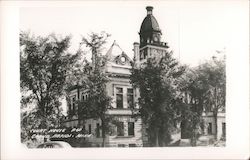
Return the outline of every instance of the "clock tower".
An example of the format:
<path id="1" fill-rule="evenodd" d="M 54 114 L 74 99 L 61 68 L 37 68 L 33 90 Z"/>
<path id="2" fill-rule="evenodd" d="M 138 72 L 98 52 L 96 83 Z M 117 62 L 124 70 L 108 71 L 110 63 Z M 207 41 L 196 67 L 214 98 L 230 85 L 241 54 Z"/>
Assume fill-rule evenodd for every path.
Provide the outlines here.
<path id="1" fill-rule="evenodd" d="M 156 19 L 153 15 L 153 7 L 151 6 L 146 6 L 147 14 L 142 23 L 141 26 L 139 34 L 140 38 L 140 43 L 135 42 L 134 44 L 135 62 L 138 64 L 140 64 L 146 61 L 147 58 L 152 57 L 160 57 L 164 55 L 167 51 L 167 48 L 169 48 L 166 42 L 162 42 L 161 39 L 162 32 Z"/>

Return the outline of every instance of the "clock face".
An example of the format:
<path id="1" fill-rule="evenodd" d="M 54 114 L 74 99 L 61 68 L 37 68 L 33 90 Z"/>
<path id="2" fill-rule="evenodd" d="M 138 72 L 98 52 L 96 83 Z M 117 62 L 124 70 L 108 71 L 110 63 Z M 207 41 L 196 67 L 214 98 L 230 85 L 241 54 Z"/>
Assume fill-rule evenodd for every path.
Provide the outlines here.
<path id="1" fill-rule="evenodd" d="M 125 65 L 126 59 L 123 55 L 120 59 L 120 61 L 123 65 L 124 63 Z"/>
<path id="2" fill-rule="evenodd" d="M 154 50 L 153 48 L 152 53 L 154 56 L 157 52 L 157 50 L 155 49 Z"/>

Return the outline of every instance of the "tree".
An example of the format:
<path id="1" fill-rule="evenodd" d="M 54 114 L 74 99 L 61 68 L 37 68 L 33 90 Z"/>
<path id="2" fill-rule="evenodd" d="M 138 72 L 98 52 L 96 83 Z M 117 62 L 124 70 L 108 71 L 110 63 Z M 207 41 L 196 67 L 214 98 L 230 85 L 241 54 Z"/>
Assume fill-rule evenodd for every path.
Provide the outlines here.
<path id="1" fill-rule="evenodd" d="M 215 122 L 215 139 L 217 139 L 217 118 L 219 110 L 225 110 L 225 96 L 226 92 L 225 83 L 225 59 L 218 60 L 214 57 L 212 58 L 214 59 L 204 63 L 195 68 L 191 69 L 187 72 L 186 72 L 184 77 L 180 85 L 182 94 L 182 114 L 183 120 L 189 121 L 189 129 L 191 137 L 191 141 L 192 145 L 196 145 L 197 135 L 197 129 L 203 124 L 202 115 L 204 111 L 208 112 L 212 111 Z"/>
<path id="2" fill-rule="evenodd" d="M 196 142 L 200 133 L 199 132 L 201 127 L 203 123 L 202 115 L 204 107 L 206 101 L 207 87 L 203 82 L 204 78 L 205 78 L 203 74 L 196 68 L 192 69 L 186 70 L 186 72 L 182 78 L 182 79 L 179 86 L 180 88 L 181 94 L 180 96 L 181 100 L 179 104 L 182 117 L 182 128 L 182 133 L 186 134 L 188 135 L 183 135 L 189 137 L 191 140 L 191 144 L 192 146 L 196 146 Z"/>
<path id="3" fill-rule="evenodd" d="M 75 54 L 71 54 L 67 51 L 70 45 L 70 37 L 58 38 L 55 34 L 51 34 L 45 37 L 36 36 L 32 36 L 28 33 L 24 32 L 21 32 L 20 37 L 20 83 L 22 96 L 21 105 L 21 109 L 27 111 L 22 118 L 22 127 L 29 129 L 30 126 L 35 127 L 47 128 L 51 126 L 58 126 L 61 113 L 60 105 L 61 105 L 60 99 L 63 95 L 65 90 L 66 78 L 68 72 L 72 65 L 76 62 L 79 57 L 79 53 Z"/>
<path id="4" fill-rule="evenodd" d="M 206 106 L 205 106 L 207 111 L 212 111 L 215 122 L 215 140 L 217 140 L 218 133 L 217 128 L 218 128 L 217 123 L 218 112 L 221 111 L 225 111 L 226 87 L 226 83 L 225 64 L 225 57 L 222 58 L 224 59 L 219 59 L 219 60 L 215 57 L 213 57 L 213 59 L 203 64 L 199 67 L 199 71 L 204 75 L 203 83 L 204 87 L 206 84 L 207 88 L 206 101 Z"/>
<path id="5" fill-rule="evenodd" d="M 88 95 L 89 95 L 87 100 L 82 102 L 79 102 L 79 106 L 81 106 L 79 112 L 81 117 L 82 115 L 82 119 L 93 118 L 100 119 L 101 121 L 102 136 L 103 140 L 102 145 L 104 148 L 105 144 L 105 140 L 107 131 L 108 133 L 109 126 L 108 124 L 110 120 L 110 117 L 106 114 L 107 110 L 111 107 L 111 97 L 107 94 L 106 85 L 107 84 L 109 80 L 108 75 L 109 74 L 105 73 L 104 67 L 106 63 L 106 59 L 105 57 L 101 55 L 101 50 L 103 49 L 103 45 L 107 42 L 107 39 L 110 35 L 105 32 L 103 32 L 99 34 L 97 33 L 92 33 L 87 36 L 89 37 L 83 37 L 82 42 L 82 44 L 86 45 L 86 47 L 90 48 L 92 55 L 92 64 L 88 63 L 85 66 L 84 72 L 86 73 L 86 78 L 85 78 L 83 87 L 87 90 L 88 90 Z"/>
<path id="6" fill-rule="evenodd" d="M 185 70 L 185 66 L 180 66 L 178 62 L 172 57 L 172 52 L 167 52 L 166 55 L 159 58 L 148 58 L 144 65 L 138 69 L 134 63 L 131 72 L 131 81 L 134 87 L 139 89 L 140 93 L 139 104 L 139 114 L 142 119 L 144 124 L 148 127 L 147 132 L 150 144 L 153 146 L 165 146 L 170 142 L 171 138 L 171 132 L 173 128 L 175 128 L 176 121 L 178 116 L 176 103 L 175 102 L 177 94 L 177 90 L 178 80 Z"/>

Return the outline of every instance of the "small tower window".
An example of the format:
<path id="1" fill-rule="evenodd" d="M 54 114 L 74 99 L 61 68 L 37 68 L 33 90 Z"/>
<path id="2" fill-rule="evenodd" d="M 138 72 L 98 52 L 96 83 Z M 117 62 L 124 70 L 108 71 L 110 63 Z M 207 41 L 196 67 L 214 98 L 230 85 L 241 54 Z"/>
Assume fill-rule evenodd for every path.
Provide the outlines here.
<path id="1" fill-rule="evenodd" d="M 142 44 L 144 39 L 142 38 L 141 38 L 141 42 Z"/>
<path id="2" fill-rule="evenodd" d="M 146 59 L 148 55 L 147 54 L 147 50 L 142 50 L 140 53 L 140 60 Z"/>
<path id="3" fill-rule="evenodd" d="M 141 51 L 140 54 L 140 60 L 143 60 L 144 58 L 144 51 Z"/>
<path id="4" fill-rule="evenodd" d="M 155 43 L 156 42 L 158 42 L 158 37 L 156 35 L 154 38 Z"/>
<path id="5" fill-rule="evenodd" d="M 144 59 L 148 58 L 147 57 L 147 50 L 145 50 L 144 53 Z"/>

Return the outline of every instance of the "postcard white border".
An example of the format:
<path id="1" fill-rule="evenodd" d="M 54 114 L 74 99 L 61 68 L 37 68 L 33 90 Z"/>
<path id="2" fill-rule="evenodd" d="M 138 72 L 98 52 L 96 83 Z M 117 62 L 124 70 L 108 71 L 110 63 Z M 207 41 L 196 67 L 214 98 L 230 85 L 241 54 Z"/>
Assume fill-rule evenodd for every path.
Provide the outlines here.
<path id="1" fill-rule="evenodd" d="M 1 155 L 3 159 L 91 159 L 248 159 L 249 157 L 249 69 L 249 19 L 246 19 L 246 36 L 233 41 L 232 47 L 228 49 L 227 66 L 227 111 L 226 115 L 227 129 L 227 138 L 226 147 L 196 147 L 152 148 L 126 148 L 122 149 L 118 148 L 95 148 L 61 149 L 42 150 L 32 149 L 24 149 L 20 142 L 20 114 L 19 101 L 20 97 L 19 80 L 19 48 L 18 44 L 19 22 L 19 7 L 71 7 L 84 5 L 84 3 L 89 3 L 89 1 L 53 1 L 51 2 L 47 1 L 43 2 L 37 1 L 0 1 L 1 25 L 1 73 Z M 238 1 L 227 1 L 227 3 L 234 3 L 238 5 L 243 5 L 244 10 L 249 7 L 249 2 L 240 0 Z M 145 5 L 155 4 L 150 1 L 134 1 L 135 5 L 141 3 L 145 3 Z M 107 2 L 93 1 L 96 3 L 107 5 Z M 202 1 L 190 1 L 190 3 L 202 3 Z M 122 1 L 117 2 L 122 4 Z M 154 3 L 161 3 L 159 1 Z"/>

